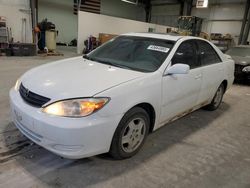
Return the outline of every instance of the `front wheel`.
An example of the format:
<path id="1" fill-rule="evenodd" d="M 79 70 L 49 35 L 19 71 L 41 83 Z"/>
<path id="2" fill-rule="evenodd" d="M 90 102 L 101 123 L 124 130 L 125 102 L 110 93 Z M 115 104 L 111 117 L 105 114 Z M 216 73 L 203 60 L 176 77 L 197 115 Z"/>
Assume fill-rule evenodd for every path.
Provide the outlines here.
<path id="1" fill-rule="evenodd" d="M 204 109 L 212 111 L 217 109 L 220 105 L 221 104 L 225 89 L 223 84 L 221 84 L 217 90 L 214 97 L 212 101 L 209 105 L 205 106 Z"/>
<path id="2" fill-rule="evenodd" d="M 131 157 L 137 153 L 140 149 L 144 143 L 149 131 L 149 122 L 150 124 L 149 116 L 145 110 L 139 107 L 135 107 L 128 111 L 124 116 L 120 122 L 116 130 L 112 140 L 110 151 L 111 156 L 116 159 L 122 159 Z"/>

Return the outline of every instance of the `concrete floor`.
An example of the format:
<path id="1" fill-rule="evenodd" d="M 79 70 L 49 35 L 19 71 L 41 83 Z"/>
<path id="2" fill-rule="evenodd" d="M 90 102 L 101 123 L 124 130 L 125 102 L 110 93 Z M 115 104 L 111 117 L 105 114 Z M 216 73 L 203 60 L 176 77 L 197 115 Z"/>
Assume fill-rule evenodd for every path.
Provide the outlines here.
<path id="1" fill-rule="evenodd" d="M 28 69 L 50 61 L 71 56 L 75 56 L 75 52 L 65 52 L 65 57 L 0 57 L 0 187 L 108 187 L 136 187 L 140 188 L 151 187 L 200 187 L 226 187 L 245 188 L 250 187 L 250 87 L 245 85 L 234 85 L 225 95 L 223 104 L 217 111 L 211 112 L 199 110 L 176 121 L 171 123 L 150 135 L 141 151 L 134 157 L 126 160 L 116 161 L 104 155 L 78 160 L 70 160 L 59 157 L 47 151 L 28 140 L 18 131 L 10 120 L 9 114 L 8 91 L 14 84 L 17 78 Z"/>

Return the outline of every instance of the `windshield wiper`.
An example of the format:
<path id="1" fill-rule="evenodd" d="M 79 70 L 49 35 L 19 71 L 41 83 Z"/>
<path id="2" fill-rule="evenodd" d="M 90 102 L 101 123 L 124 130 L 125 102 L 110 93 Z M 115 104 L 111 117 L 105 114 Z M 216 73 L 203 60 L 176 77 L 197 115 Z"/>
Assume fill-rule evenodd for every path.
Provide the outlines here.
<path id="1" fill-rule="evenodd" d="M 122 65 L 114 63 L 107 61 L 96 59 L 94 60 L 100 63 L 107 64 L 108 65 L 117 67 L 126 69 L 133 70 L 133 69 L 125 65 Z"/>
<path id="2" fill-rule="evenodd" d="M 123 68 L 127 69 L 132 70 L 131 68 L 125 65 L 122 65 L 109 62 L 105 62 L 106 64 L 117 67 L 122 68 Z"/>
<path id="3" fill-rule="evenodd" d="M 85 54 L 84 53 L 83 58 L 84 58 L 88 60 L 92 60 L 92 58 L 91 58 Z"/>
<path id="4" fill-rule="evenodd" d="M 86 59 L 90 59 L 89 58 L 85 53 L 82 57 Z"/>
<path id="5" fill-rule="evenodd" d="M 85 54 L 84 56 L 83 54 L 83 58 L 84 58 L 91 61 L 98 61 L 94 58 L 90 57 Z"/>
<path id="6" fill-rule="evenodd" d="M 128 66 L 124 65 L 122 65 L 110 62 L 110 61 L 101 60 L 96 58 L 92 58 L 86 55 L 86 54 L 82 56 L 84 57 L 83 58 L 93 61 L 97 61 L 96 62 L 112 66 L 121 68 L 135 71 L 146 72 L 150 72 L 145 70 L 137 68 L 132 68 Z"/>

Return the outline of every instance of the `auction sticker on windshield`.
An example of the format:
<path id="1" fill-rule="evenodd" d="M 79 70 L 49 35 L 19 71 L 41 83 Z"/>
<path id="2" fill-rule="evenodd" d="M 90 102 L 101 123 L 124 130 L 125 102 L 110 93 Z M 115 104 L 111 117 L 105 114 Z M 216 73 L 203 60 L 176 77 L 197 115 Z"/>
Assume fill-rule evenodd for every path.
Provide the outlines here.
<path id="1" fill-rule="evenodd" d="M 169 50 L 170 49 L 165 47 L 153 45 L 149 45 L 147 49 L 161 52 L 167 53 Z"/>

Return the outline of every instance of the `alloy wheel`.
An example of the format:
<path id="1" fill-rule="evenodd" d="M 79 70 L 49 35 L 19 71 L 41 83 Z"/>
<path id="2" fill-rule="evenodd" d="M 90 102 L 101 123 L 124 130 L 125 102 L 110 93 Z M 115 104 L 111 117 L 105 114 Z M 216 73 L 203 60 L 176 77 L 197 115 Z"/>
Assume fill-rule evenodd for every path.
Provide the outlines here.
<path id="1" fill-rule="evenodd" d="M 135 118 L 130 121 L 125 128 L 122 134 L 121 142 L 123 151 L 130 153 L 136 150 L 141 144 L 146 134 L 146 127 L 145 121 L 141 118 Z"/>

